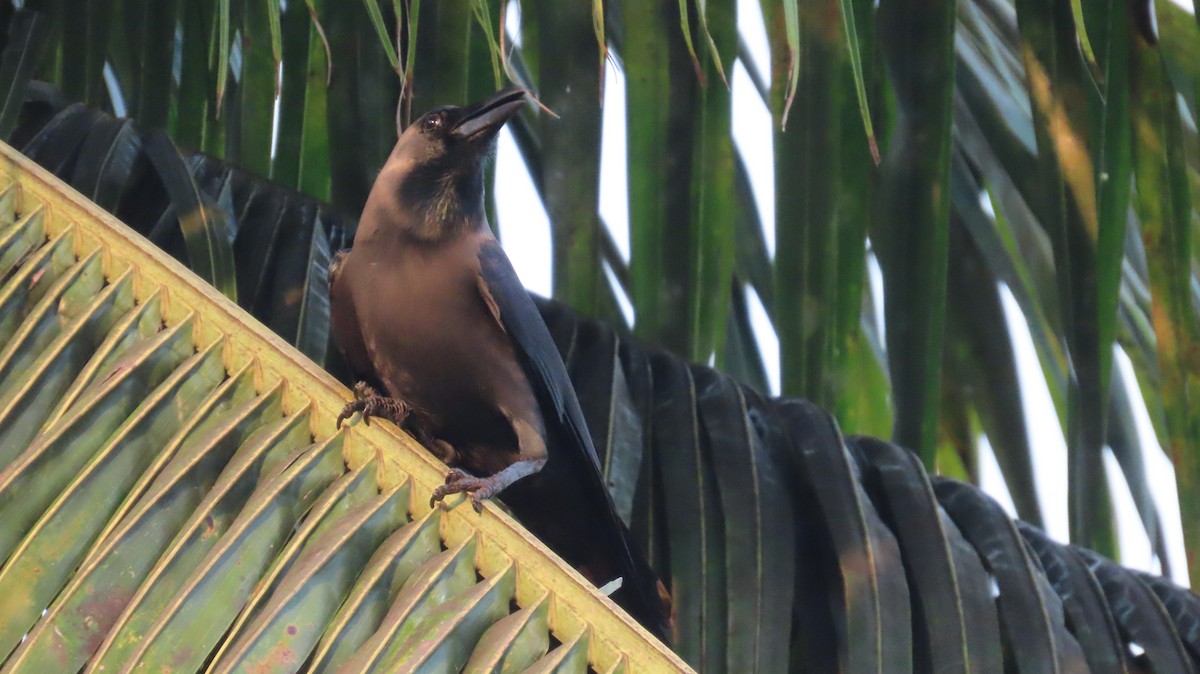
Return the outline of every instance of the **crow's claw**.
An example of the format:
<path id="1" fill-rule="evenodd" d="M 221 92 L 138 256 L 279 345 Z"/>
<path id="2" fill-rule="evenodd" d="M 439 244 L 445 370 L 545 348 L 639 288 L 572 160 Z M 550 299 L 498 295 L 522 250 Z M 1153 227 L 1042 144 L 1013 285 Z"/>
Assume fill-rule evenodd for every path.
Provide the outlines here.
<path id="1" fill-rule="evenodd" d="M 496 481 L 491 478 L 477 478 L 459 469 L 451 469 L 447 475 L 445 484 L 435 489 L 431 495 L 430 502 L 431 507 L 449 495 L 457 493 L 469 493 L 473 509 L 478 513 L 482 512 L 482 502 L 494 496 L 498 491 Z"/>
<path id="2" fill-rule="evenodd" d="M 354 395 L 356 400 L 363 400 L 374 397 L 379 397 L 378 393 L 371 385 L 364 381 L 359 381 L 354 384 L 353 389 Z"/>
<path id="3" fill-rule="evenodd" d="M 357 382 L 354 387 L 355 400 L 346 404 L 338 416 L 336 422 L 336 426 L 339 430 L 343 422 L 357 413 L 361 414 L 364 424 L 369 425 L 369 418 L 374 417 L 384 418 L 394 422 L 397 426 L 402 425 L 407 418 L 411 410 L 410 406 L 401 400 L 380 395 L 369 385 L 364 382 Z"/>

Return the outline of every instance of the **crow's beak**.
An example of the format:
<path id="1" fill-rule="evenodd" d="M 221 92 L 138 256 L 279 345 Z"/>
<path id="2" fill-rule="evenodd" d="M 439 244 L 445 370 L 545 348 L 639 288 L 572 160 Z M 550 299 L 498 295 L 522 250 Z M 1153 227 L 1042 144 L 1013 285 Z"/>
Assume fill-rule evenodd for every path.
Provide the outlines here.
<path id="1" fill-rule="evenodd" d="M 525 89 L 518 87 L 513 87 L 501 91 L 490 97 L 466 108 L 464 114 L 452 131 L 454 137 L 465 140 L 490 140 L 499 130 L 523 106 L 526 93 Z"/>

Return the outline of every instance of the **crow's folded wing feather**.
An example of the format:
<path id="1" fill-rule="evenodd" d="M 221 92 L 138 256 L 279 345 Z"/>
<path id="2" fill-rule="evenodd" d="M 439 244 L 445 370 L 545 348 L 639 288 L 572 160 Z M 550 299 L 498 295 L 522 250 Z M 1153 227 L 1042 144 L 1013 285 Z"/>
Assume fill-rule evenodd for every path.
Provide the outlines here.
<path id="1" fill-rule="evenodd" d="M 645 625 L 647 618 L 657 625 L 660 635 L 666 633 L 666 611 L 658 592 L 657 579 L 644 558 L 635 553 L 629 532 L 617 513 L 603 479 L 599 461 L 580 406 L 565 366 L 545 323 L 498 242 L 493 239 L 482 244 L 479 254 L 481 294 L 502 328 L 512 340 L 524 371 L 541 404 L 548 437 L 559 442 L 548 442 L 548 460 L 543 472 L 551 474 L 551 479 L 568 480 L 586 493 L 589 512 L 579 514 L 591 518 L 603 518 L 606 522 L 592 520 L 578 525 L 592 529 L 589 534 L 603 539 L 612 536 L 612 544 L 624 570 L 623 591 L 638 596 L 642 611 L 632 611 Z"/>
<path id="2" fill-rule="evenodd" d="M 545 419 L 546 423 L 558 422 L 568 430 L 573 444 L 588 457 L 596 475 L 600 477 L 599 458 L 590 437 L 582 411 L 562 359 L 540 314 L 523 286 L 510 262 L 497 241 L 491 240 L 481 247 L 479 255 L 484 298 L 504 331 L 509 335 L 522 361 L 522 366 L 534 389 L 551 403 L 556 419 Z"/>

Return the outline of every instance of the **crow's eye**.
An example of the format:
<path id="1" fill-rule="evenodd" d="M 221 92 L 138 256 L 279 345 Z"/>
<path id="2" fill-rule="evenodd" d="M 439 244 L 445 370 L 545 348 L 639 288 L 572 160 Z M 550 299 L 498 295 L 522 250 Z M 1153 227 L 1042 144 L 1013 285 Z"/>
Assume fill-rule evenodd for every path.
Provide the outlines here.
<path id="1" fill-rule="evenodd" d="M 444 114 L 440 113 L 435 113 L 425 118 L 422 125 L 423 131 L 428 132 L 432 132 L 442 129 L 444 122 Z"/>

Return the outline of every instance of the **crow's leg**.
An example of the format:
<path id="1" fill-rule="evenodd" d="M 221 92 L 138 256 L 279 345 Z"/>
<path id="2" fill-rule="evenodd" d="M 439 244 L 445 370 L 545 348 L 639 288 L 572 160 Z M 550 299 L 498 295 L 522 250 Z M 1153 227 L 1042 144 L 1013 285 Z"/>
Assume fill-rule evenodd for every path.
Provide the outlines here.
<path id="1" fill-rule="evenodd" d="M 337 419 L 336 426 L 340 429 L 342 422 L 348 419 L 356 413 L 360 413 L 364 423 L 369 425 L 369 418 L 374 417 L 387 419 L 399 426 L 405 422 L 412 410 L 408 404 L 398 399 L 379 395 L 375 389 L 366 383 L 360 381 L 354 385 L 355 400 L 345 405 Z"/>
<path id="2" fill-rule="evenodd" d="M 545 463 L 545 459 L 519 460 L 489 477 L 477 478 L 458 468 L 450 470 L 446 477 L 445 484 L 435 489 L 431 496 L 430 507 L 450 494 L 468 492 L 472 505 L 476 512 L 482 512 L 482 501 L 489 499 L 502 491 L 515 481 L 539 471 Z"/>

